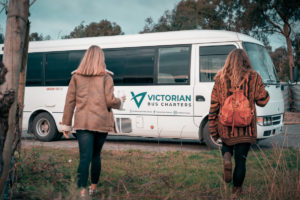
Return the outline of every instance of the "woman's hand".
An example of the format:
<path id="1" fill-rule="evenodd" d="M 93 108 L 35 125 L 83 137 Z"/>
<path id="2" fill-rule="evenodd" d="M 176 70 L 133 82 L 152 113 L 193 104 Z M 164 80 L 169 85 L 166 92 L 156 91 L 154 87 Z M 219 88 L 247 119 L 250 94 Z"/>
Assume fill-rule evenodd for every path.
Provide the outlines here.
<path id="1" fill-rule="evenodd" d="M 63 131 L 64 137 L 68 139 L 71 132 L 69 131 Z"/>
<path id="2" fill-rule="evenodd" d="M 122 96 L 121 99 L 122 102 L 125 102 L 126 100 L 126 96 Z"/>

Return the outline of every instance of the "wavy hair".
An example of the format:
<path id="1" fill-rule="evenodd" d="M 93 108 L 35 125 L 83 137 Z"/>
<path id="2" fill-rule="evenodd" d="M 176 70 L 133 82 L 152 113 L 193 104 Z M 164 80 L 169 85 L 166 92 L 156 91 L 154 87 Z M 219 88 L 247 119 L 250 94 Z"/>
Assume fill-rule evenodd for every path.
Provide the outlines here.
<path id="1" fill-rule="evenodd" d="M 88 48 L 88 49 L 85 53 L 83 58 L 81 62 L 76 71 L 77 74 L 85 75 L 90 76 L 104 75 L 106 72 L 106 67 L 104 53 L 102 49 L 99 46 L 93 45 Z"/>
<path id="2" fill-rule="evenodd" d="M 243 78 L 248 72 L 252 70 L 252 66 L 245 50 L 241 49 L 233 49 L 229 54 L 222 69 L 218 72 L 217 76 L 220 76 L 220 79 L 225 80 L 226 76 L 231 79 L 232 85 L 238 85 Z"/>

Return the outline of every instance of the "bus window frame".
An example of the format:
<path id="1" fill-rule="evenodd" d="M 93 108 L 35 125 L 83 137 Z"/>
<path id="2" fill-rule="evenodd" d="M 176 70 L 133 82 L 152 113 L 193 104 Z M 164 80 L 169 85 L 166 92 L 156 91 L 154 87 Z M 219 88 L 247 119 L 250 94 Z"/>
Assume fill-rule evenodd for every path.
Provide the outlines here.
<path id="1" fill-rule="evenodd" d="M 152 86 L 171 85 L 169 86 L 176 85 L 190 85 L 191 83 L 191 65 L 192 53 L 191 55 L 192 49 L 192 44 L 176 44 L 175 45 L 171 45 L 149 46 L 128 47 L 120 48 L 104 48 L 103 51 L 110 51 L 110 50 L 114 51 L 133 49 L 137 49 L 137 50 L 141 48 L 146 49 L 153 49 L 154 55 L 154 57 L 153 68 L 154 66 L 152 78 L 153 76 L 153 83 L 146 84 L 142 83 L 136 84 L 127 84 L 115 85 L 119 87 L 128 86 Z M 159 51 L 160 48 L 179 48 L 181 47 L 188 47 L 189 51 L 188 52 L 189 56 L 188 61 L 188 71 L 187 82 L 171 83 L 158 83 L 158 79 Z M 57 53 L 68 53 L 68 57 L 70 52 L 79 52 L 83 51 L 83 56 L 86 50 L 87 49 L 80 49 L 82 50 L 77 50 L 57 51 L 35 52 L 30 52 L 27 54 L 33 54 L 38 53 L 42 54 L 43 58 L 42 69 L 42 84 L 37 86 L 31 86 L 26 85 L 26 87 L 54 87 L 56 86 L 47 86 L 46 83 L 46 75 L 47 55 L 52 53 L 56 54 Z M 60 86 L 62 85 L 56 87 L 67 87 L 69 85 Z"/>

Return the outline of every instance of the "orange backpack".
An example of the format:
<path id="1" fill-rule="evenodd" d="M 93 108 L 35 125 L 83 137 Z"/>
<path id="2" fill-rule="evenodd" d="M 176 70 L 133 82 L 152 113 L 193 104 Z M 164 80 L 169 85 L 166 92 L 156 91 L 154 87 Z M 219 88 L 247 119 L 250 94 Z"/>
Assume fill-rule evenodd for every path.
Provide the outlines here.
<path id="1" fill-rule="evenodd" d="M 245 77 L 238 86 L 235 87 L 230 89 L 232 93 L 232 95 L 228 96 L 225 100 L 224 104 L 220 110 L 219 115 L 219 120 L 223 125 L 232 127 L 232 132 L 234 127 L 244 127 L 249 126 L 252 120 L 253 116 L 253 112 L 251 109 L 249 101 L 244 95 L 242 90 L 240 88 L 247 76 L 245 76 Z"/>

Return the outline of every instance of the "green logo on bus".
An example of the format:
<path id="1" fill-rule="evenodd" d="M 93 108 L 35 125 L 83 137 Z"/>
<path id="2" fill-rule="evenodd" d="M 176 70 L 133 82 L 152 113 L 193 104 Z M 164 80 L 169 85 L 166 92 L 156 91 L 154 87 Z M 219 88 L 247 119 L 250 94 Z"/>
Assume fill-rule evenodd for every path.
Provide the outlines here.
<path id="1" fill-rule="evenodd" d="M 139 108 L 143 101 L 147 93 L 148 92 L 143 92 L 136 95 L 135 96 L 134 92 L 131 92 L 132 97 L 131 101 L 133 99 L 135 102 L 138 108 Z M 139 97 L 139 101 L 138 99 Z"/>

